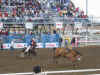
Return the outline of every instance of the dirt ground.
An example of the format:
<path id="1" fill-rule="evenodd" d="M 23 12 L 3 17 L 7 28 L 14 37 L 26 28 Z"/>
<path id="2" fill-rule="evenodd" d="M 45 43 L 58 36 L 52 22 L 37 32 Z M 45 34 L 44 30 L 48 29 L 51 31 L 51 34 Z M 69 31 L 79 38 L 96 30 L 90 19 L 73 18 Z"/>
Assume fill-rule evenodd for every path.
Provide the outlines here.
<path id="1" fill-rule="evenodd" d="M 82 55 L 82 60 L 79 65 L 80 66 L 74 67 L 73 67 L 71 62 L 65 58 L 60 58 L 58 59 L 59 63 L 57 64 L 54 63 L 53 58 L 53 49 L 37 49 L 37 56 L 35 56 L 20 58 L 19 56 L 21 52 L 21 50 L 17 50 L 13 51 L 8 50 L 0 51 L 0 74 L 3 73 L 12 73 L 27 72 L 32 72 L 32 68 L 36 65 L 38 64 L 42 65 L 46 65 L 47 63 L 48 67 L 47 66 L 46 70 L 61 70 L 76 69 L 99 69 L 100 67 L 100 46 L 91 46 L 87 47 L 84 47 L 75 49 L 78 50 Z M 72 74 L 75 75 L 86 75 L 87 73 L 84 74 L 83 72 L 83 74 L 77 73 Z M 70 72 L 68 75 L 72 75 Z M 100 73 L 99 71 L 97 72 L 95 72 L 96 73 Z M 89 72 L 92 73 L 95 73 L 94 72 Z M 65 74 L 61 74 L 59 75 L 63 75 Z"/>

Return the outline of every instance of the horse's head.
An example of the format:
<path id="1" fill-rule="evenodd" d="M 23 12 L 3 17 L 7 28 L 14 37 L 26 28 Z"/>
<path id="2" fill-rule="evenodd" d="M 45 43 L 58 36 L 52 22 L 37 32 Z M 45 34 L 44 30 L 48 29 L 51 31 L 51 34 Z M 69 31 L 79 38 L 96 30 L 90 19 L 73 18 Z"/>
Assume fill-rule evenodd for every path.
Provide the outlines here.
<path id="1" fill-rule="evenodd" d="M 75 50 L 76 54 L 77 54 L 76 57 L 77 61 L 81 61 L 82 57 L 81 53 L 80 52 Z"/>
<path id="2" fill-rule="evenodd" d="M 79 51 L 75 50 L 71 50 L 72 53 L 76 59 L 76 61 L 81 61 L 82 56 L 81 55 Z"/>
<path id="3" fill-rule="evenodd" d="M 77 61 L 81 61 L 82 57 L 81 55 L 77 55 L 76 58 Z"/>
<path id="4" fill-rule="evenodd" d="M 69 51 L 69 55 L 70 56 L 66 55 L 71 58 L 68 58 L 73 62 L 77 61 L 81 61 L 82 56 L 81 56 L 80 52 L 79 52 L 75 50 L 71 50 Z"/>

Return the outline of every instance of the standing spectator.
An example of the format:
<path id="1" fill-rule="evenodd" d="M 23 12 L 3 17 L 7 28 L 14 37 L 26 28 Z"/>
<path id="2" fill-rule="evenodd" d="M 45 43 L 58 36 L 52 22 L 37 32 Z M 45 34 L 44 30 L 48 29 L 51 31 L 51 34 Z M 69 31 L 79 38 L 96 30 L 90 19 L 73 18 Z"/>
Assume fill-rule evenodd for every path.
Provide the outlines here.
<path id="1" fill-rule="evenodd" d="M 62 42 L 63 40 L 61 36 L 59 39 L 60 49 L 62 46 Z"/>
<path id="2" fill-rule="evenodd" d="M 67 52 L 69 52 L 71 48 L 70 47 L 70 41 L 71 41 L 69 36 L 68 35 L 65 39 L 65 47 Z"/>
<path id="3" fill-rule="evenodd" d="M 11 41 L 11 45 L 10 48 L 12 52 L 14 49 L 14 43 L 15 41 L 14 39 Z"/>
<path id="4" fill-rule="evenodd" d="M 68 48 L 70 44 L 70 40 L 71 41 L 69 36 L 68 35 L 65 39 L 65 48 Z"/>
<path id="5" fill-rule="evenodd" d="M 0 49 L 3 50 L 3 40 L 4 39 L 0 38 Z"/>
<path id="6" fill-rule="evenodd" d="M 75 48 L 76 40 L 74 36 L 71 41 L 72 48 Z"/>

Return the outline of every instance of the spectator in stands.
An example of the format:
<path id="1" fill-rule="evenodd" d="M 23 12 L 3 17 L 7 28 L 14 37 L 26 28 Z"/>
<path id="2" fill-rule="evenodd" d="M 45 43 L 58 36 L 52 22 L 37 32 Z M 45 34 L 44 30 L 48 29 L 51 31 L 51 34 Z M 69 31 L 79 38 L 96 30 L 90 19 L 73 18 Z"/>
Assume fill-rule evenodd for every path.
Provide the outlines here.
<path id="1" fill-rule="evenodd" d="M 2 15 L 3 17 L 1 10 L 0 12 L 0 18 L 2 18 Z"/>
<path id="2" fill-rule="evenodd" d="M 56 34 L 56 30 L 53 30 L 53 34 Z"/>
<path id="3" fill-rule="evenodd" d="M 16 8 L 13 8 L 12 16 L 15 17 L 17 12 L 16 13 Z"/>
<path id="4" fill-rule="evenodd" d="M 5 35 L 8 36 L 9 34 L 9 32 L 7 28 L 5 31 Z"/>
<path id="5" fill-rule="evenodd" d="M 63 16 L 66 16 L 67 12 L 67 8 L 64 8 L 63 11 Z"/>
<path id="6" fill-rule="evenodd" d="M 0 5 L 2 2 L 2 0 L 0 0 Z"/>
<path id="7" fill-rule="evenodd" d="M 63 16 L 63 11 L 61 9 L 59 12 L 59 16 Z"/>
<path id="8" fill-rule="evenodd" d="M 58 13 L 60 11 L 60 7 L 58 7 L 57 9 Z"/>
<path id="9" fill-rule="evenodd" d="M 45 12 L 46 8 L 45 6 L 47 5 L 41 3 L 37 0 L 10 0 L 10 6 L 15 6 L 10 8 L 11 7 L 4 7 L 3 10 L 4 8 L 5 12 L 0 12 L 0 17 L 2 18 L 4 13 L 5 17 L 14 17 L 14 18 L 18 17 L 23 18 L 25 16 L 29 17 L 28 18 L 28 21 L 32 21 L 33 20 L 29 18 L 32 17 L 32 18 L 35 17 L 42 17 L 40 16 L 44 17 L 43 16 L 48 14 Z M 51 3 L 50 4 L 51 9 L 54 9 L 54 11 L 58 12 L 58 13 L 57 17 L 59 15 L 60 16 L 64 16 L 65 14 L 65 16 L 73 18 L 73 16 L 76 18 L 86 18 L 86 16 L 83 12 L 85 11 L 80 12 L 80 8 L 79 7 L 75 8 L 74 4 L 71 2 L 66 6 L 62 4 L 53 2 Z M 7 6 L 9 4 L 9 0 L 0 0 L 0 6 L 4 5 Z M 2 11 L 2 8 L 1 6 L 0 11 Z"/>
<path id="10" fill-rule="evenodd" d="M 4 12 L 4 16 L 7 17 L 8 17 L 8 12 Z"/>

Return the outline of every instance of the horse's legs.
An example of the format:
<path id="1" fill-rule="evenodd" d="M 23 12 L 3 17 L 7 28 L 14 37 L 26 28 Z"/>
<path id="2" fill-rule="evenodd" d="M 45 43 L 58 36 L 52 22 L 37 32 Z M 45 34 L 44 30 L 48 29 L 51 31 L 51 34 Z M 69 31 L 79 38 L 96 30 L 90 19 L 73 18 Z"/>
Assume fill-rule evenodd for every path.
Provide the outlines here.
<path id="1" fill-rule="evenodd" d="M 35 50 L 35 48 L 33 48 L 33 53 L 36 57 L 37 54 Z"/>
<path id="2" fill-rule="evenodd" d="M 53 57 L 54 59 L 54 63 L 57 64 L 58 64 L 58 58 L 61 56 L 55 56 Z"/>
<path id="3" fill-rule="evenodd" d="M 31 55 L 31 49 L 28 49 L 30 50 L 26 53 L 28 57 L 29 56 Z"/>
<path id="4" fill-rule="evenodd" d="M 31 54 L 35 56 L 37 55 L 37 54 L 34 47 L 33 49 L 32 47 Z"/>
<path id="5" fill-rule="evenodd" d="M 27 51 L 26 53 L 24 48 L 22 51 L 23 54 L 24 52 L 24 55 L 27 55 Z"/>

